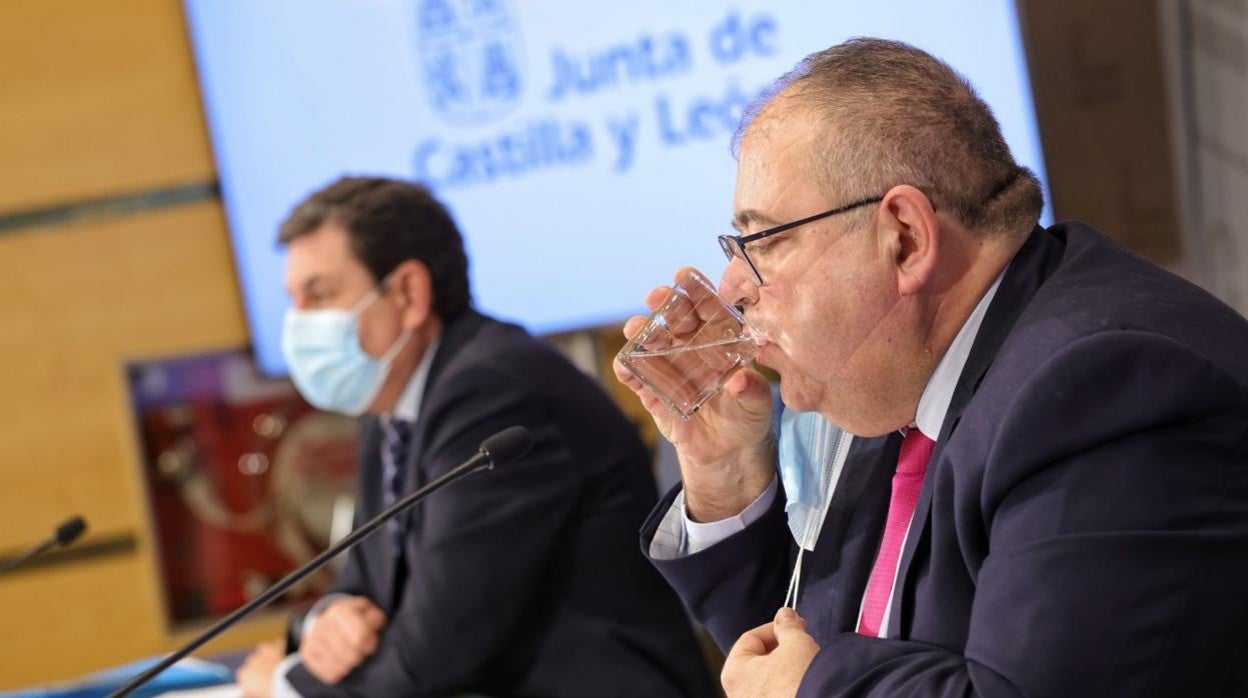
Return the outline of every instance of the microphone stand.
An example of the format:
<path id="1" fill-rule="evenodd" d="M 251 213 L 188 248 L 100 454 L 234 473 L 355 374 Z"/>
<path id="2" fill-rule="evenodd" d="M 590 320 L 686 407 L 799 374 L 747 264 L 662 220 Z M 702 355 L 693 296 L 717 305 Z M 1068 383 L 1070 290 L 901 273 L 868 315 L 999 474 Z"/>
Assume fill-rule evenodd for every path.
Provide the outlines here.
<path id="1" fill-rule="evenodd" d="M 58 540 L 54 537 L 44 541 L 35 547 L 21 554 L 0 562 L 0 574 L 9 572 L 19 567 L 29 560 L 51 549 L 59 544 Z"/>
<path id="2" fill-rule="evenodd" d="M 354 545 L 381 526 L 388 520 L 433 492 L 470 473 L 494 468 L 495 462 L 484 446 L 476 455 L 397 502 L 301 567 L 292 572 L 256 597 L 215 624 L 199 636 L 155 665 L 132 679 L 116 691 L 110 694 L 107 698 L 122 698 L 129 695 L 159 674 L 215 637 L 246 615 L 266 605 L 289 589 L 293 585 L 321 567 L 338 554 Z"/>
<path id="3" fill-rule="evenodd" d="M 23 553 L 0 562 L 0 575 L 16 569 L 30 560 L 57 546 L 67 546 L 80 536 L 86 528 L 85 521 L 80 517 L 74 517 L 60 524 L 51 537 Z"/>

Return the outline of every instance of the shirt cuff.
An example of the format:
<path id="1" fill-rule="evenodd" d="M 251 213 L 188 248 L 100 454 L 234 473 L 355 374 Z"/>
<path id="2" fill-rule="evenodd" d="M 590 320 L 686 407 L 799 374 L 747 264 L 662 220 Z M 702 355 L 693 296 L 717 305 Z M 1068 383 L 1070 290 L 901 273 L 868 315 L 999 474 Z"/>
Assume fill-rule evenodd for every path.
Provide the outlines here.
<path id="1" fill-rule="evenodd" d="M 272 687 L 272 698 L 302 698 L 287 678 L 289 671 L 300 663 L 301 659 L 299 653 L 292 653 L 284 658 L 275 669 Z M 306 638 L 320 614 L 330 605 L 337 601 L 350 598 L 352 595 L 344 593 L 329 593 L 316 601 L 302 620 L 302 637 Z"/>
<path id="2" fill-rule="evenodd" d="M 762 517 L 772 505 L 778 488 L 777 479 L 774 475 L 767 488 L 750 504 L 738 514 L 715 522 L 703 523 L 695 522 L 688 518 L 684 508 L 683 490 L 678 498 L 682 517 L 686 531 L 685 542 L 685 555 L 695 554 L 739 532 Z"/>
<path id="3" fill-rule="evenodd" d="M 650 557 L 657 560 L 669 560 L 692 555 L 706 549 L 740 531 L 759 519 L 770 509 L 777 492 L 778 480 L 774 475 L 767 488 L 741 512 L 736 515 L 715 522 L 697 523 L 687 517 L 683 490 L 677 494 L 671 506 L 656 530 L 650 546 Z"/>
<path id="4" fill-rule="evenodd" d="M 300 658 L 298 654 L 289 654 L 278 665 L 274 673 L 272 687 L 272 698 L 302 698 L 289 681 L 287 677 L 290 670 L 300 663 Z"/>

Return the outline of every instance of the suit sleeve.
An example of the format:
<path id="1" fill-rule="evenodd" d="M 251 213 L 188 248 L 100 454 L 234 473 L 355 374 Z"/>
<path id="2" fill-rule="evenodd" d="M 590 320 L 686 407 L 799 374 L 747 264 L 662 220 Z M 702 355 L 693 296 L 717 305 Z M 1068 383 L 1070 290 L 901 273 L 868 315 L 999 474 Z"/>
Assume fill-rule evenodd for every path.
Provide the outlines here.
<path id="1" fill-rule="evenodd" d="M 533 450 L 519 462 L 475 474 L 448 486 L 414 509 L 406 551 L 409 570 L 400 606 L 389 620 L 377 651 L 335 687 L 313 686 L 302 677 L 297 687 L 305 695 L 443 695 L 462 689 L 482 664 L 496 656 L 517 637 L 524 637 L 525 614 L 541 610 L 533 606 L 549 566 L 554 564 L 561 533 L 577 500 L 578 476 L 565 441 L 545 408 L 518 379 L 501 370 L 481 368 L 449 376 L 433 391 L 421 417 L 426 435 L 419 470 L 432 480 L 473 455 L 485 438 L 509 426 L 526 425 L 533 438 Z M 291 674 L 307 671 L 297 667 Z"/>
<path id="2" fill-rule="evenodd" d="M 297 651 L 302 641 L 308 620 L 323 611 L 324 607 L 340 596 L 365 595 L 368 587 L 366 567 L 361 556 L 361 549 L 357 546 L 348 551 L 344 560 L 327 593 L 319 599 L 310 609 L 292 614 L 288 619 L 286 634 L 286 652 L 292 653 Z M 356 493 L 363 493 L 367 491 L 363 485 L 372 476 L 367 465 L 368 459 L 361 457 L 357 481 Z M 367 419 L 361 421 L 359 437 L 362 451 L 370 441 L 367 437 L 370 428 Z M 363 508 L 358 501 L 353 516 L 352 529 L 358 529 L 363 521 L 362 512 Z"/>
<path id="3" fill-rule="evenodd" d="M 698 622 L 705 626 L 721 649 L 727 651 L 742 633 L 770 619 L 783 601 L 792 562 L 791 553 L 794 546 L 784 513 L 785 500 L 781 488 L 764 514 L 742 530 L 697 553 L 670 559 L 661 559 L 650 556 L 651 542 L 678 492 L 679 486 L 661 500 L 643 526 L 641 537 L 642 551 L 683 601 Z"/>
<path id="4" fill-rule="evenodd" d="M 1217 366 L 1170 339 L 1123 330 L 1078 340 L 1051 358 L 1010 403 L 990 449 L 978 507 L 960 507 L 953 522 L 963 541 L 986 534 L 986 556 L 978 572 L 965 652 L 913 642 L 840 635 L 825 643 L 804 677 L 798 696 L 1016 696 L 1223 695 L 1232 667 L 1242 664 L 1243 585 L 1248 576 L 1248 403 L 1244 387 Z"/>

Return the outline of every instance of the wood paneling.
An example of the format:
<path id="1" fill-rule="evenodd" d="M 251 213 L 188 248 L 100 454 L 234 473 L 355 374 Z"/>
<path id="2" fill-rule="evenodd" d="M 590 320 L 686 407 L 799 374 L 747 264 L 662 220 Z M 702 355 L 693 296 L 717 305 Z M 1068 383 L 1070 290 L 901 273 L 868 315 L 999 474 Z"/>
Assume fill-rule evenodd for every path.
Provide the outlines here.
<path id="1" fill-rule="evenodd" d="M 175 0 L 5 0 L 0 3 L 0 212 L 28 209 L 175 184 L 211 180 L 215 175 L 201 114 L 197 85 L 180 3 Z"/>
<path id="2" fill-rule="evenodd" d="M 166 627 L 140 462 L 122 366 L 130 359 L 198 353 L 246 344 L 247 336 L 219 203 L 209 202 L 53 229 L 36 229 L 0 237 L 0 298 L 6 299 L 0 333 L 0 487 L 0 549 L 9 550 L 40 540 L 66 514 L 81 513 L 91 525 L 87 535 L 135 532 L 140 542 L 136 554 L 64 565 L 0 577 L 0 609 L 6 630 L 1 639 L 0 688 L 66 677 L 170 649 L 178 638 Z M 217 646 L 233 648 L 279 632 L 277 618 L 255 622 Z"/>

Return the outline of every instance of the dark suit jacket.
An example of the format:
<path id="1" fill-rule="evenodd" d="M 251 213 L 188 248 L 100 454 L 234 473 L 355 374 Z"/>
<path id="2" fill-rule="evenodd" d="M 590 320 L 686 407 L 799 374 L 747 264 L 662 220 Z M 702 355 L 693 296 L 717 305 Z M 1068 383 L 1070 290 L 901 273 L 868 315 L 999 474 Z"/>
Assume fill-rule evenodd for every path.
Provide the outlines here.
<path id="1" fill-rule="evenodd" d="M 814 553 L 806 555 L 800 610 L 821 649 L 803 679 L 799 696 L 962 696 L 1193 696 L 1248 695 L 1248 328 L 1244 319 L 1203 291 L 1141 260 L 1084 224 L 1066 223 L 1034 231 L 1009 268 L 987 312 L 940 433 L 900 563 L 887 640 L 853 634 L 858 608 L 881 536 L 900 436 L 856 440 Z M 655 563 L 724 647 L 744 631 L 771 618 L 783 597 L 795 550 L 778 497 L 770 512 L 747 529 L 692 557 Z M 645 550 L 671 495 L 657 507 L 642 533 Z"/>
<path id="2" fill-rule="evenodd" d="M 657 498 L 648 456 L 635 431 L 600 388 L 559 354 L 518 328 L 469 311 L 446 326 L 431 368 L 413 438 L 404 489 L 418 488 L 474 454 L 484 438 L 510 425 L 526 425 L 535 440 L 531 453 L 516 463 L 474 475 L 448 486 L 404 514 L 406 565 L 397 565 L 384 528 L 353 550 L 335 590 L 370 597 L 389 618 L 378 650 L 336 687 L 324 687 L 301 666 L 289 672 L 292 684 L 304 695 L 424 696 L 471 692 L 497 696 L 708 696 L 714 689 L 687 616 L 676 597 L 635 548 L 636 527 Z M 380 429 L 375 418 L 364 418 L 357 524 L 381 511 Z"/>

